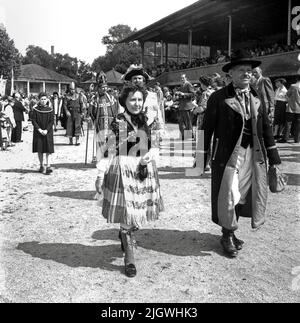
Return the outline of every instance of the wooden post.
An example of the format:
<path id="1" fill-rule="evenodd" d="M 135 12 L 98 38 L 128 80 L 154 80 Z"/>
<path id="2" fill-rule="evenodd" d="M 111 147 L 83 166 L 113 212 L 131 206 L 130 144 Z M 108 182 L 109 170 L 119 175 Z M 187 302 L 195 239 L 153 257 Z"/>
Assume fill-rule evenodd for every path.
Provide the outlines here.
<path id="1" fill-rule="evenodd" d="M 231 57 L 232 45 L 232 16 L 230 16 L 232 15 L 228 16 L 229 20 L 229 24 L 228 39 L 228 56 Z"/>
<path id="2" fill-rule="evenodd" d="M 30 81 L 27 81 L 27 86 L 26 84 L 27 92 L 27 97 L 31 96 L 30 95 Z"/>
<path id="3" fill-rule="evenodd" d="M 165 62 L 167 68 L 168 60 L 168 43 L 165 43 Z"/>
<path id="4" fill-rule="evenodd" d="M 163 65 L 164 61 L 163 59 L 164 55 L 164 43 L 165 42 L 161 41 L 161 55 L 160 64 Z"/>
<path id="5" fill-rule="evenodd" d="M 193 35 L 193 31 L 190 29 L 189 28 L 188 35 L 188 39 L 189 55 L 189 63 L 192 63 L 192 46 L 193 38 L 192 40 Z"/>
<path id="6" fill-rule="evenodd" d="M 179 61 L 180 57 L 179 59 L 180 53 L 180 44 L 177 44 L 177 64 L 179 64 Z"/>
<path id="7" fill-rule="evenodd" d="M 145 43 L 143 42 L 140 43 L 141 47 L 141 63 L 144 67 L 145 57 Z"/>

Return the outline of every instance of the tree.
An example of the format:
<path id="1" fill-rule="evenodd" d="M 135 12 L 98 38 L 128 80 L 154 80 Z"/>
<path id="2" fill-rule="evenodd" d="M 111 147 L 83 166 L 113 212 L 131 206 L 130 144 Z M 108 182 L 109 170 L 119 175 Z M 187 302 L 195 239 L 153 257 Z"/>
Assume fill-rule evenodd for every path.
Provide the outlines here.
<path id="1" fill-rule="evenodd" d="M 31 45 L 27 47 L 26 51 L 26 55 L 23 60 L 23 64 L 36 64 L 44 67 L 50 69 L 54 69 L 55 64 L 54 60 L 55 60 L 53 56 L 50 55 L 47 51 L 42 48 L 38 46 Z"/>
<path id="2" fill-rule="evenodd" d="M 126 43 L 119 43 L 120 41 L 136 31 L 136 29 L 132 30 L 129 26 L 125 25 L 118 25 L 110 28 L 108 35 L 102 38 L 102 43 L 107 46 L 107 51 L 105 56 L 101 56 L 94 60 L 92 66 L 92 70 L 98 72 L 102 70 L 106 72 L 113 68 L 121 73 L 125 73 L 128 67 L 132 64 L 136 64 L 140 62 L 141 52 L 140 45 L 134 42 Z"/>
<path id="3" fill-rule="evenodd" d="M 118 43 L 119 42 L 127 37 L 131 34 L 137 31 L 136 29 L 132 30 L 130 29 L 132 28 L 127 25 L 124 25 L 121 24 L 114 26 L 109 29 L 109 33 L 108 35 L 103 37 L 102 39 L 102 43 L 107 46 L 107 51 L 112 51 L 113 49 Z"/>
<path id="4" fill-rule="evenodd" d="M 31 45 L 26 48 L 26 55 L 23 60 L 23 64 L 36 64 L 55 71 L 58 73 L 65 75 L 75 80 L 80 83 L 85 81 L 92 77 L 91 68 L 92 67 L 81 60 L 79 60 L 75 57 L 71 57 L 70 55 L 66 54 L 55 53 L 54 55 L 50 55 L 47 51 L 40 47 Z"/>
<path id="5" fill-rule="evenodd" d="M 18 76 L 20 72 L 21 60 L 22 59 L 21 55 L 14 45 L 14 41 L 10 38 L 4 27 L 1 27 L 0 30 L 0 77 L 2 74 L 4 78 L 8 79 L 12 78 L 11 77 L 12 68 L 14 71 L 14 76 Z"/>
<path id="6" fill-rule="evenodd" d="M 79 62 L 80 64 L 78 70 L 78 78 L 77 78 L 79 83 L 82 83 L 91 79 L 93 75 L 90 65 L 85 63 L 85 62 L 80 60 Z"/>

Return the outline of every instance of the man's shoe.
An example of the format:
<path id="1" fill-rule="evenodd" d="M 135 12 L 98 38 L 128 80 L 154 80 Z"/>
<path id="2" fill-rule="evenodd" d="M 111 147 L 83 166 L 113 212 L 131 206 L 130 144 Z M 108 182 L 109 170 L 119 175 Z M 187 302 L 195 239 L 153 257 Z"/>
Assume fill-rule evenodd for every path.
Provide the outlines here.
<path id="1" fill-rule="evenodd" d="M 234 258 L 238 256 L 238 251 L 234 243 L 233 238 L 233 233 L 223 233 L 223 235 L 221 239 L 221 244 L 223 248 L 225 255 L 231 258 Z"/>
<path id="2" fill-rule="evenodd" d="M 233 242 L 237 250 L 242 250 L 244 243 L 245 242 L 241 240 L 236 237 L 234 233 L 233 236 Z"/>

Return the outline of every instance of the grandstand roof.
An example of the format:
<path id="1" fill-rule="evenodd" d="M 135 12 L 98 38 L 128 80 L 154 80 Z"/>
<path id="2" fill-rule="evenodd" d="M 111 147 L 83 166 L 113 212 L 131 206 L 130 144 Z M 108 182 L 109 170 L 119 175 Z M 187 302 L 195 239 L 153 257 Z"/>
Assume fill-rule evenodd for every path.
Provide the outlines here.
<path id="1" fill-rule="evenodd" d="M 193 4 L 160 20 L 122 40 L 122 42 L 128 42 L 137 40 L 141 42 L 159 42 L 162 40 L 169 43 L 176 43 L 185 44 L 189 41 L 187 34 L 189 29 L 193 29 L 193 45 L 222 46 L 227 46 L 228 42 L 228 16 L 232 15 L 232 39 L 233 43 L 239 43 L 243 41 L 256 40 L 269 35 L 274 35 L 287 32 L 288 20 L 288 1 L 278 0 L 199 0 Z"/>

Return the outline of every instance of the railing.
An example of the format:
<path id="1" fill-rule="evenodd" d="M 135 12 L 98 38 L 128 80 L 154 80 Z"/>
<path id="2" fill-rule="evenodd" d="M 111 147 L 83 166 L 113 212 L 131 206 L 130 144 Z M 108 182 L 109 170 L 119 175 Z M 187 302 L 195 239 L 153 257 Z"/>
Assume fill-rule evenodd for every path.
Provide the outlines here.
<path id="1" fill-rule="evenodd" d="M 300 50 L 296 50 L 298 51 L 280 53 L 271 55 L 263 56 L 255 58 L 256 59 L 262 61 L 262 65 L 261 65 L 264 75 L 270 77 L 279 77 L 296 75 L 299 71 L 300 74 L 300 62 L 299 60 Z M 227 63 L 221 63 L 219 64 L 210 65 L 193 68 L 174 71 L 164 73 L 156 78 L 156 81 L 160 83 L 163 86 L 175 86 L 180 84 L 180 77 L 182 73 L 186 74 L 188 79 L 193 83 L 198 83 L 199 77 L 202 75 L 211 75 L 214 73 L 218 73 L 223 76 L 222 67 Z"/>

